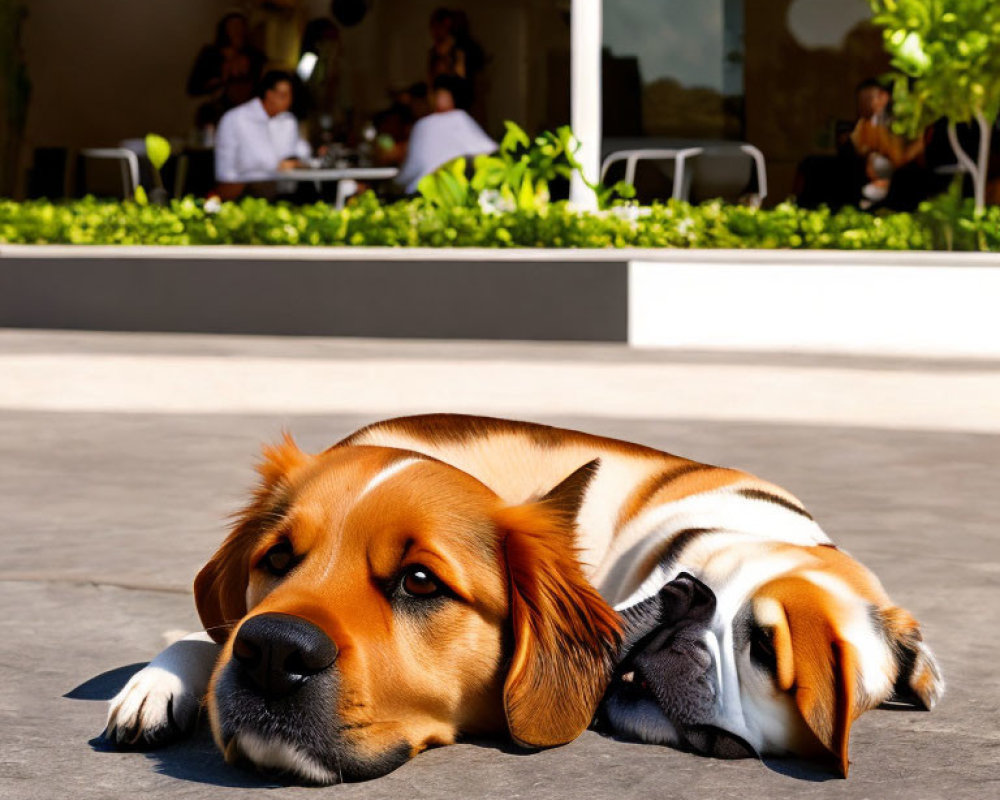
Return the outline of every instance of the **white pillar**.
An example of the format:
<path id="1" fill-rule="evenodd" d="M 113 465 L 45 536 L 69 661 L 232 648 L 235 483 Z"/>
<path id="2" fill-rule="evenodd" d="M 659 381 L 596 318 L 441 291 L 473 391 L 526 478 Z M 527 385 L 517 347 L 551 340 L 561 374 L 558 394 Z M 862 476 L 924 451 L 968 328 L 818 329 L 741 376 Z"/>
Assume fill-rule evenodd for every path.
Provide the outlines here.
<path id="1" fill-rule="evenodd" d="M 587 179 L 594 183 L 599 179 L 602 111 L 601 91 L 602 0 L 572 0 L 571 13 L 571 127 L 577 139 L 582 145 L 577 155 Z M 575 173 L 570 184 L 570 201 L 580 208 L 594 210 L 598 206 L 593 193 Z"/>

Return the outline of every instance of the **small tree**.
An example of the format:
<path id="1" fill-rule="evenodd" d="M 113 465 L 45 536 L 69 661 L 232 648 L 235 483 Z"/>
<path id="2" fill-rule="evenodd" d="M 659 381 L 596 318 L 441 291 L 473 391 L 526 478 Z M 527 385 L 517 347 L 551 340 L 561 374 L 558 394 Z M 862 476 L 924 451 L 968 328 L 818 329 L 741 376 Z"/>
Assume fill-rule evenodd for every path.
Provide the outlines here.
<path id="1" fill-rule="evenodd" d="M 898 132 L 913 137 L 938 118 L 946 116 L 949 142 L 960 164 L 972 176 L 977 213 L 984 208 L 986 176 L 992 127 L 1000 111 L 1000 3 L 995 0 L 869 0 L 875 14 L 874 22 L 883 27 L 885 46 L 898 72 L 894 73 L 894 108 Z M 978 124 L 980 135 L 976 160 L 960 146 L 955 125 L 974 121 Z"/>

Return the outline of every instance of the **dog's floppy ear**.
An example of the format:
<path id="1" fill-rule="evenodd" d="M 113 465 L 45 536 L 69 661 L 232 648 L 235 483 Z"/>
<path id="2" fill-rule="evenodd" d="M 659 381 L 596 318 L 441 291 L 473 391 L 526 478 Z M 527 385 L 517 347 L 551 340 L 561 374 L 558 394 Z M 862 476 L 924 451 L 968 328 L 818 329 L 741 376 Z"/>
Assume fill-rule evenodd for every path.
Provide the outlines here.
<path id="1" fill-rule="evenodd" d="M 935 658 L 930 649 L 924 642 L 919 623 L 904 609 L 895 606 L 879 611 L 888 638 L 892 645 L 899 669 L 891 700 L 898 702 L 908 703 L 927 710 L 932 709 L 944 692 L 944 680 Z"/>
<path id="2" fill-rule="evenodd" d="M 790 577 L 772 581 L 761 591 L 767 605 L 757 602 L 756 615 L 770 629 L 776 664 L 777 684 L 782 691 L 791 692 L 799 712 L 818 741 L 831 755 L 843 777 L 847 776 L 849 768 L 848 748 L 851 726 L 860 713 L 878 704 L 873 698 L 867 698 L 859 685 L 861 665 L 857 649 L 837 631 L 838 611 L 830 607 L 831 599 L 811 582 L 800 578 Z"/>
<path id="3" fill-rule="evenodd" d="M 577 737 L 589 724 L 608 682 L 619 645 L 622 621 L 584 577 L 575 546 L 574 517 L 597 462 L 592 462 L 580 468 L 538 502 L 501 510 L 497 520 L 504 538 L 514 650 L 504 686 L 504 707 L 512 738 L 521 745 L 534 748 L 561 745 Z"/>
<path id="4" fill-rule="evenodd" d="M 278 513 L 280 490 L 290 474 L 312 458 L 301 451 L 289 435 L 285 434 L 281 444 L 263 447 L 262 458 L 256 468 L 261 478 L 248 505 L 237 514 L 235 523 L 230 533 L 218 550 L 198 574 L 194 583 L 194 592 L 197 609 L 205 630 L 220 644 L 226 640 L 232 627 L 247 613 L 246 592 L 249 580 L 249 562 L 253 545 L 266 523 Z"/>

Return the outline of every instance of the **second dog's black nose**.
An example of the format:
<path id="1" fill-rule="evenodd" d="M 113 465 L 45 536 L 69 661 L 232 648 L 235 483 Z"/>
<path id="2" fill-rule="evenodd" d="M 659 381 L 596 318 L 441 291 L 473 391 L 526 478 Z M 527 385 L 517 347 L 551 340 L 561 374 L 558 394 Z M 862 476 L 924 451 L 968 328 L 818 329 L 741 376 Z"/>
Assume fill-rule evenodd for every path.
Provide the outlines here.
<path id="1" fill-rule="evenodd" d="M 299 617 L 277 613 L 265 613 L 248 618 L 237 631 L 233 644 L 233 657 L 239 667 L 265 696 L 276 698 L 290 695 L 312 676 L 324 671 L 332 665 L 338 653 L 336 645 L 319 627 Z"/>

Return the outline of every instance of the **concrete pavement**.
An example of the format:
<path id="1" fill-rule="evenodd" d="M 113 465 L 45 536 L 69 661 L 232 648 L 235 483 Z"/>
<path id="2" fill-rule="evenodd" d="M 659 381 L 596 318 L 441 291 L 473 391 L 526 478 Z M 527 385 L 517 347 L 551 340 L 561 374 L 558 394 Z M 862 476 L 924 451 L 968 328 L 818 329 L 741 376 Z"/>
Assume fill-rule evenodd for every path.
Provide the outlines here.
<path id="1" fill-rule="evenodd" d="M 995 489 L 1000 450 L 1000 407 L 991 393 L 1000 376 L 998 363 L 639 352 L 611 346 L 385 342 L 0 332 L 0 365 L 28 364 L 30 369 L 0 371 L 0 518 L 4 553 L 0 570 L 0 798 L 242 797 L 589 798 L 715 797 L 980 798 L 993 797 L 1000 782 L 1000 682 L 994 633 L 1000 626 L 1000 494 Z M 389 385 L 416 361 L 437 381 L 437 396 L 418 382 L 412 392 L 444 411 L 462 375 L 477 370 L 460 395 L 469 409 L 511 414 L 643 442 L 702 460 L 745 468 L 783 484 L 801 497 L 835 540 L 877 571 L 893 597 L 919 617 L 944 669 L 949 689 L 933 713 L 876 711 L 863 716 L 853 728 L 851 778 L 844 782 L 803 764 L 713 761 L 659 747 L 614 742 L 589 732 L 565 748 L 525 755 L 499 743 L 477 742 L 431 751 L 375 782 L 318 789 L 272 786 L 254 775 L 227 767 L 205 736 L 148 754 L 110 752 L 98 738 L 107 698 L 176 631 L 198 626 L 189 589 L 194 574 L 222 538 L 225 516 L 237 507 L 252 479 L 250 465 L 260 444 L 288 427 L 306 449 L 319 449 L 374 418 L 411 410 L 412 397 L 400 392 L 392 402 L 355 393 L 343 400 L 345 368 L 365 370 L 376 386 Z M 580 390 L 552 383 L 553 396 L 495 388 L 537 378 L 539 364 L 603 382 L 602 399 L 590 415 Z M 302 381 L 297 392 L 317 391 L 304 367 L 311 364 L 335 383 L 323 390 L 326 406 L 306 408 L 291 390 L 256 406 L 246 392 L 266 386 L 267 375 Z M 641 368 L 649 391 L 659 398 L 687 392 L 685 403 L 628 403 L 632 377 L 621 367 Z M 208 363 L 215 372 L 247 373 L 257 383 L 205 385 Z M 122 372 L 86 373 L 99 356 L 135 359 Z M 154 393 L 147 390 L 164 357 L 180 365 Z M 748 417 L 738 399 L 749 392 L 761 412 Z M 777 374 L 796 395 L 785 400 L 770 381 Z M 872 395 L 890 385 L 909 387 L 898 395 Z M 203 406 L 178 407 L 177 397 L 197 397 Z M 906 408 L 871 412 L 887 398 Z M 68 371 L 54 387 L 52 363 Z M 571 407 L 555 404 L 566 393 L 578 396 Z"/>

